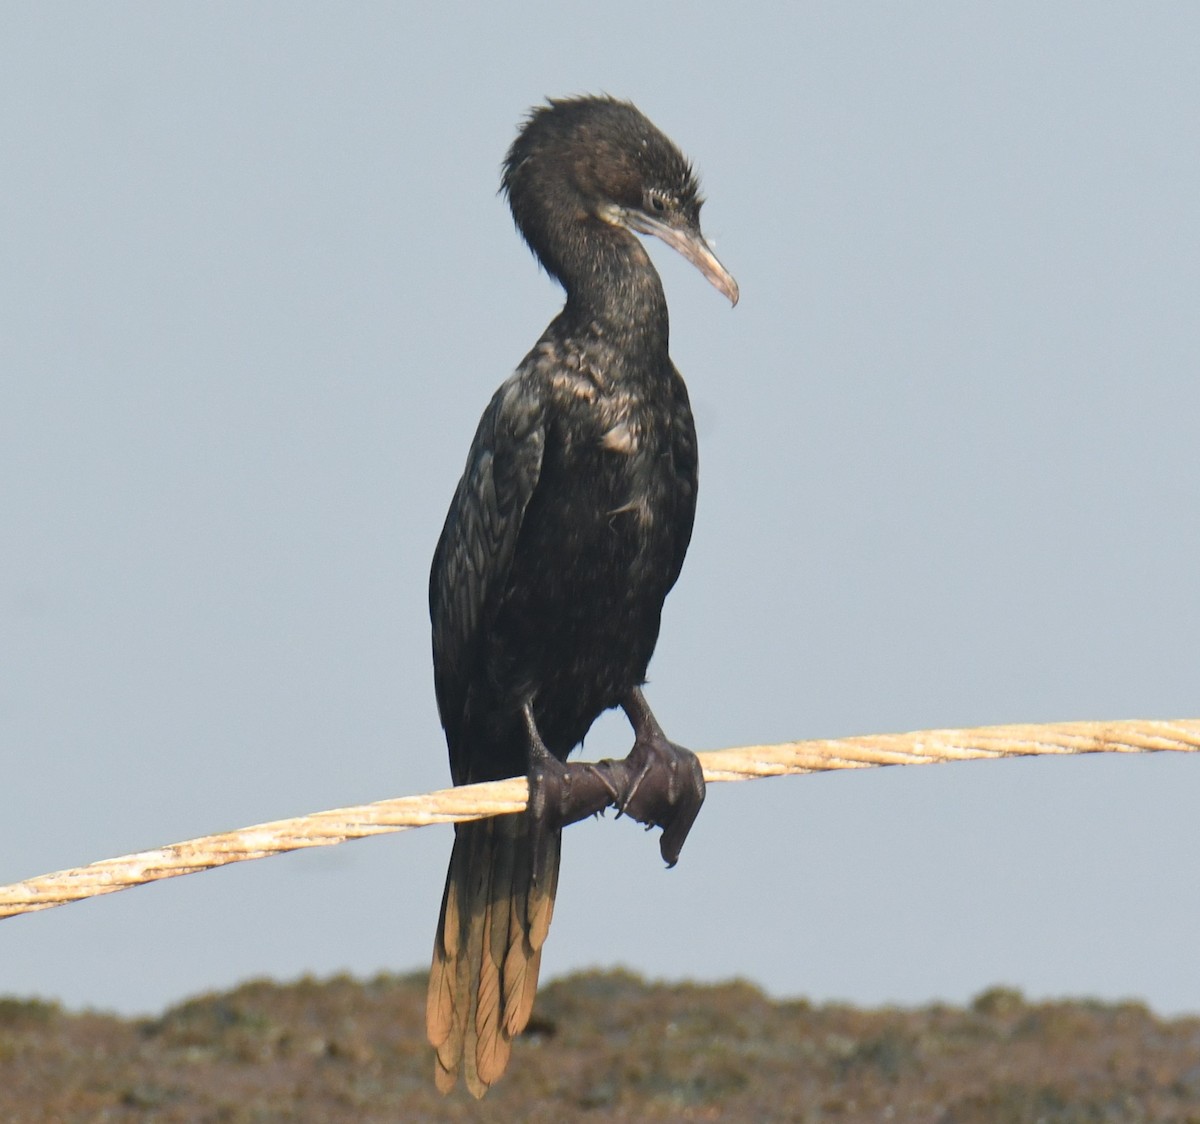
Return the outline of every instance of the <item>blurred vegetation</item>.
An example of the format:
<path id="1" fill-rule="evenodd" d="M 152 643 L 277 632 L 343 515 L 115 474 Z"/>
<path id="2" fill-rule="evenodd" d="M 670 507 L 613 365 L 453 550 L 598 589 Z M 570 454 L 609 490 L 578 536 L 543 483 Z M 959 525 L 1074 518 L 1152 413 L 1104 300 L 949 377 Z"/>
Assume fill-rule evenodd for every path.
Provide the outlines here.
<path id="1" fill-rule="evenodd" d="M 69 1013 L 41 1000 L 0 999 L 0 1119 L 7 1122 L 141 1121 L 252 1124 L 279 1121 L 789 1121 L 818 1124 L 897 1120 L 957 1124 L 1200 1124 L 1200 1019 L 1159 1020 L 1140 1003 L 1028 1002 L 1015 990 L 994 987 L 964 1009 L 939 1005 L 913 1010 L 861 1010 L 846 1006 L 773 1001 L 742 981 L 713 986 L 651 984 L 625 972 L 571 976 L 544 987 L 530 1029 L 516 1045 L 508 1076 L 480 1103 L 460 1091 L 444 1099 L 432 1089 L 432 1059 L 423 1036 L 424 975 L 251 984 L 184 1002 L 155 1019 L 127 1020 L 95 1012 Z"/>

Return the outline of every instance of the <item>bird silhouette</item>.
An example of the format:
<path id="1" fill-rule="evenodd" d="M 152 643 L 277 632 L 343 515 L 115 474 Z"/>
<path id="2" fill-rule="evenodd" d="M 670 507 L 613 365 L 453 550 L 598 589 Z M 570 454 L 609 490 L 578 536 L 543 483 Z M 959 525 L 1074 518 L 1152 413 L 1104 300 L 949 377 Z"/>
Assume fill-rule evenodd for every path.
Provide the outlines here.
<path id="1" fill-rule="evenodd" d="M 700 233 L 698 181 L 681 151 L 632 104 L 605 96 L 555 100 L 532 110 L 505 159 L 502 182 L 518 229 L 539 261 L 566 290 L 566 304 L 516 370 L 497 390 L 480 421 L 434 555 L 429 589 L 436 693 L 455 785 L 527 774 L 531 785 L 527 812 L 457 825 L 433 957 L 426 1018 L 438 1087 L 448 1092 L 461 1070 L 470 1091 L 480 1097 L 505 1071 L 513 1041 L 529 1020 L 555 897 L 563 826 L 615 804 L 621 814 L 663 829 L 660 852 L 672 866 L 704 799 L 704 779 L 695 755 L 667 740 L 641 692 L 658 635 L 664 599 L 678 578 L 692 533 L 697 491 L 697 441 L 687 390 L 668 353 L 668 310 L 660 279 L 638 235 L 655 235 L 681 254 L 734 304 L 739 290 Z M 624 761 L 566 762 L 600 713 L 621 706 L 636 738 Z"/>

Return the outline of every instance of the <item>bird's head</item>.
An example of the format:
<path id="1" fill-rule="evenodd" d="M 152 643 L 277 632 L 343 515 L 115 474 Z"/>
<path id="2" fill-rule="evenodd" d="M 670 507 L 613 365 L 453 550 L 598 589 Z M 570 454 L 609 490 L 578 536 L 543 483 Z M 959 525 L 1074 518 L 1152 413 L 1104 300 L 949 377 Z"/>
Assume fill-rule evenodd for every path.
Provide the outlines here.
<path id="1" fill-rule="evenodd" d="M 574 232 L 597 220 L 619 229 L 658 237 L 692 264 L 735 305 L 739 286 L 713 253 L 700 229 L 699 214 L 703 202 L 694 171 L 679 149 L 632 104 L 604 96 L 555 100 L 533 110 L 506 157 L 502 184 L 519 228 L 535 252 L 556 275 L 555 250 L 576 240 Z"/>

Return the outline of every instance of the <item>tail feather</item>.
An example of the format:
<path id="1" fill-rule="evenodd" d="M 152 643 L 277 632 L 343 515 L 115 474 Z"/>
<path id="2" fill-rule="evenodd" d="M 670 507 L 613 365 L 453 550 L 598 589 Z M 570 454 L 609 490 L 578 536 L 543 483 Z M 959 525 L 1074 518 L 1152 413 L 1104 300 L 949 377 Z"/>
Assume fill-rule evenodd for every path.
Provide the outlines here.
<path id="1" fill-rule="evenodd" d="M 426 1009 L 427 1037 L 436 1050 L 435 1084 L 441 1092 L 448 1093 L 456 1084 L 459 1061 L 463 1053 L 467 1021 L 464 1016 L 471 1003 L 468 973 L 463 970 L 468 961 L 469 929 L 464 923 L 464 908 L 469 900 L 469 888 L 465 884 L 465 876 L 470 867 L 467 853 L 473 841 L 467 837 L 460 843 L 456 837 L 454 856 L 458 859 L 464 877 L 460 886 L 449 876 L 444 892 L 432 966 Z M 451 872 L 456 868 L 453 857 Z"/>
<path id="2" fill-rule="evenodd" d="M 438 1089 L 448 1093 L 461 1071 L 471 1092 L 478 1098 L 503 1074 L 510 1056 L 512 1039 L 524 1029 L 531 1015 L 541 955 L 552 913 L 560 856 L 560 832 L 542 834 L 537 864 L 525 816 L 512 815 L 458 825 L 435 943 L 427 1005 L 427 1034 L 437 1053 L 435 1076 Z M 542 874 L 540 886 L 533 883 L 534 869 Z"/>
<path id="3" fill-rule="evenodd" d="M 458 909 L 459 895 L 453 892 L 449 879 L 443 897 L 427 1001 L 427 1037 L 437 1054 L 435 1082 L 440 1091 L 447 1092 L 455 1085 L 458 1059 L 461 1055 L 464 1022 L 455 1015 L 459 1006 L 457 964 L 460 958 L 459 939 L 461 928 Z"/>
<path id="4" fill-rule="evenodd" d="M 505 968 L 505 995 L 506 1029 L 511 1037 L 519 1033 L 527 1024 L 531 1015 L 539 976 L 542 947 L 547 937 L 552 916 L 559 869 L 561 833 L 552 833 L 545 841 L 541 870 L 545 872 L 541 884 L 535 884 L 531 878 L 524 884 L 519 899 L 515 895 L 511 917 L 508 957 Z M 528 859 L 532 867 L 533 857 L 531 853 Z"/>
<path id="5" fill-rule="evenodd" d="M 506 959 L 510 914 L 512 906 L 514 869 L 517 847 L 503 845 L 503 833 L 493 830 L 491 856 L 479 856 L 482 865 L 490 866 L 489 888 L 486 895 L 482 927 L 474 1026 L 474 1050 L 471 1049 L 472 1032 L 469 1028 L 465 1051 L 467 1084 L 478 1097 L 505 1071 L 511 1051 L 511 1037 L 501 1033 L 504 1010 L 503 975 Z M 473 1081 L 470 1062 L 474 1058 L 475 1072 Z"/>

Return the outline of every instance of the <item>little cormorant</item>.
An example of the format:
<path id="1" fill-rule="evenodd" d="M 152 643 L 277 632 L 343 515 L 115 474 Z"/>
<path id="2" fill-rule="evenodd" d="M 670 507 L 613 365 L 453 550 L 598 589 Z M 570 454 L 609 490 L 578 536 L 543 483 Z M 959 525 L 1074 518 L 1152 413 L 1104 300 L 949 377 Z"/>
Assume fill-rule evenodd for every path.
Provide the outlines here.
<path id="1" fill-rule="evenodd" d="M 518 229 L 543 266 L 567 291 L 566 305 L 484 411 L 433 557 L 430 592 L 436 694 L 455 785 L 528 774 L 531 791 L 528 812 L 457 825 L 436 941 L 426 1014 L 439 1089 L 452 1089 L 460 1069 L 477 1097 L 503 1074 L 514 1038 L 528 1023 L 556 889 L 561 827 L 614 804 L 626 816 L 663 828 L 660 851 L 673 866 L 705 794 L 696 756 L 666 740 L 641 691 L 658 634 L 663 601 L 679 575 L 692 531 L 697 489 L 697 444 L 686 386 L 668 356 L 668 311 L 660 278 L 636 234 L 653 234 L 678 251 L 735 305 L 739 289 L 701 236 L 697 177 L 677 147 L 631 104 L 603 96 L 556 100 L 533 110 L 506 156 L 502 182 Z M 633 727 L 636 742 L 625 761 L 565 763 L 603 710 L 622 706 Z"/>

